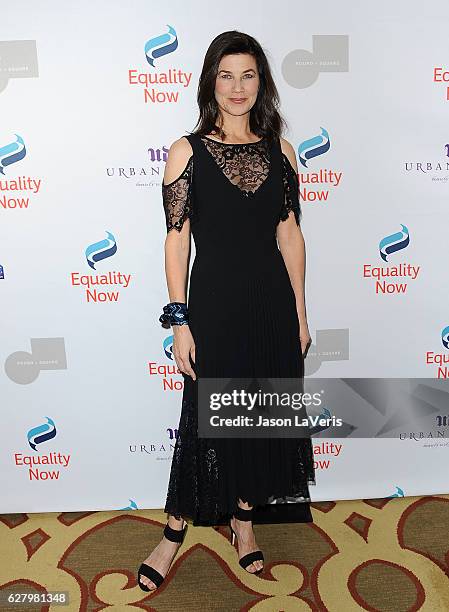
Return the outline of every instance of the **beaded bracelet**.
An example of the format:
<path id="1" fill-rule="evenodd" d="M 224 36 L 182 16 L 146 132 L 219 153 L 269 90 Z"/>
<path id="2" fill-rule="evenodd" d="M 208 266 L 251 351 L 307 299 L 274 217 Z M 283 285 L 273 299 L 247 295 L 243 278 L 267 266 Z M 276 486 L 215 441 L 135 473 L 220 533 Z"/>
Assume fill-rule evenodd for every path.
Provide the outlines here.
<path id="1" fill-rule="evenodd" d="M 172 302 L 163 307 L 163 314 L 159 317 L 159 321 L 164 324 L 168 325 L 181 325 L 188 324 L 188 314 L 187 307 L 186 303 L 176 302 Z"/>

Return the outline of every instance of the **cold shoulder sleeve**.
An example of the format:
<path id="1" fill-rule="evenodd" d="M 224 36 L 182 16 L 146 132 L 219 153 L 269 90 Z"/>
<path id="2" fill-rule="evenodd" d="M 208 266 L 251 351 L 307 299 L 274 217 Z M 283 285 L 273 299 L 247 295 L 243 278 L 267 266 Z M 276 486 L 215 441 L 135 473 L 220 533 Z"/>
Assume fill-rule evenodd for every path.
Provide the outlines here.
<path id="1" fill-rule="evenodd" d="M 280 221 L 283 221 L 287 219 L 291 210 L 294 214 L 296 223 L 299 227 L 302 213 L 301 211 L 300 200 L 299 183 L 297 174 L 286 155 L 282 152 L 283 170 L 284 200 L 282 208 L 281 207 Z"/>
<path id="2" fill-rule="evenodd" d="M 166 185 L 162 182 L 162 194 L 163 204 L 166 220 L 167 233 L 174 228 L 180 232 L 186 219 L 192 217 L 193 213 L 192 188 L 193 166 L 193 153 L 185 168 L 179 177 Z"/>

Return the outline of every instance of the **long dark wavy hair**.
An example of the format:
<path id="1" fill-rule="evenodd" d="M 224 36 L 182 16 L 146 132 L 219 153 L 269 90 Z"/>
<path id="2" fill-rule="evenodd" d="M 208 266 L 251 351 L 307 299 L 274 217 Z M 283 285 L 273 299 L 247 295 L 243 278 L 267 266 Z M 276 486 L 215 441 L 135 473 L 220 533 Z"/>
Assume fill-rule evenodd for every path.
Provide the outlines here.
<path id="1" fill-rule="evenodd" d="M 212 41 L 206 53 L 198 85 L 197 98 L 199 109 L 199 118 L 192 133 L 202 135 L 206 135 L 214 131 L 224 142 L 226 135 L 222 127 L 217 125 L 219 109 L 214 93 L 219 64 L 223 57 L 231 54 L 246 53 L 255 57 L 260 81 L 260 85 L 256 101 L 250 111 L 250 118 L 249 123 L 251 132 L 262 138 L 270 140 L 280 136 L 287 126 L 286 122 L 279 112 L 280 101 L 278 92 L 272 76 L 269 64 L 264 51 L 256 39 L 249 35 L 235 30 L 222 32 Z"/>

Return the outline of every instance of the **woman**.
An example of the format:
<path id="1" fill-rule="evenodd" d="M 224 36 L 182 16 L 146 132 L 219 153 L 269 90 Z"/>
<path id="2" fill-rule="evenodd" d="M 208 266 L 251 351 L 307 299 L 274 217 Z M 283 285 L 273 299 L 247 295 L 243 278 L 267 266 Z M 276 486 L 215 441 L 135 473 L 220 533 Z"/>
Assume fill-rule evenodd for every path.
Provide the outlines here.
<path id="1" fill-rule="evenodd" d="M 252 37 L 234 30 L 216 36 L 206 54 L 198 88 L 199 119 L 196 131 L 174 142 L 169 150 L 162 190 L 166 218 L 165 267 L 170 301 L 159 321 L 174 326 L 173 354 L 184 379 L 182 409 L 172 463 L 165 510 L 169 515 L 163 539 L 139 567 L 138 582 L 142 590 L 155 590 L 163 582 L 186 531 L 186 518 L 193 518 L 193 525 L 215 525 L 227 522 L 231 526 L 232 542 L 236 536 L 240 565 L 250 573 L 260 573 L 263 568 L 263 553 L 258 549 L 252 526 L 256 510 L 275 506 L 269 500 L 301 497 L 303 504 L 287 504 L 304 510 L 299 520 L 310 521 L 308 483 L 314 483 L 313 455 L 310 439 L 206 439 L 197 437 L 197 377 L 304 377 L 304 353 L 310 341 L 304 297 L 305 248 L 301 228 L 296 156 L 292 146 L 279 135 L 285 123 L 277 110 L 279 99 L 266 57 L 259 43 Z M 189 301 L 186 305 L 186 284 L 191 232 L 197 249 L 190 277 Z"/>

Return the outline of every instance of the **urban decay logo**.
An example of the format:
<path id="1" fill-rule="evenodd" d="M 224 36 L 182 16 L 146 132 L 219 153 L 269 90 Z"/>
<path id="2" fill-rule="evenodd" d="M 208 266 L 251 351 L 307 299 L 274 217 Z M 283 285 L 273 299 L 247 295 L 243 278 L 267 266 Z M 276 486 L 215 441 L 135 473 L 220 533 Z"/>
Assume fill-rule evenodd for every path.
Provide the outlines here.
<path id="1" fill-rule="evenodd" d="M 163 350 L 165 355 L 173 364 L 168 364 L 156 361 L 150 361 L 148 364 L 148 372 L 151 377 L 160 377 L 162 380 L 162 387 L 164 391 L 182 391 L 184 387 L 184 381 L 174 377 L 181 374 L 181 373 L 176 364 L 173 354 L 173 335 L 168 335 L 163 341 Z"/>
<path id="2" fill-rule="evenodd" d="M 448 352 L 442 352 L 428 351 L 426 352 L 425 361 L 426 365 L 436 368 L 436 378 L 447 379 L 449 378 L 449 327 L 448 325 L 441 330 L 440 339 L 443 346 Z"/>
<path id="3" fill-rule="evenodd" d="M 441 147 L 444 158 L 436 160 L 429 160 L 409 161 L 405 162 L 405 170 L 408 175 L 419 176 L 424 176 L 427 180 L 430 176 L 433 182 L 446 182 L 449 178 L 449 152 L 449 143 L 445 143 L 443 147 Z"/>
<path id="4" fill-rule="evenodd" d="M 47 422 L 42 423 L 30 429 L 27 433 L 27 439 L 29 447 L 35 452 L 31 455 L 20 452 L 14 453 L 13 461 L 16 467 L 26 469 L 29 481 L 40 481 L 59 480 L 61 472 L 61 468 L 67 468 L 72 455 L 59 452 L 45 452 L 48 442 L 52 440 L 56 437 L 57 433 L 55 422 L 51 418 L 46 416 Z M 58 466 L 54 468 L 51 466 Z"/>
<path id="5" fill-rule="evenodd" d="M 41 179 L 35 179 L 25 175 L 9 178 L 14 169 L 16 164 L 25 158 L 27 152 L 24 140 L 19 134 L 14 134 L 15 138 L 0 138 L 0 210 L 23 209 L 27 209 L 30 204 L 30 197 L 40 192 Z"/>
<path id="6" fill-rule="evenodd" d="M 420 273 L 420 267 L 404 262 L 397 265 L 379 266 L 375 266 L 371 264 L 363 264 L 363 278 L 374 279 L 374 289 L 376 294 L 383 294 L 387 295 L 400 294 L 406 294 L 409 281 L 415 281 Z M 389 263 L 390 256 L 394 258 L 410 244 L 410 235 L 408 227 L 401 223 L 401 229 L 382 238 L 379 244 L 379 255 L 382 260 Z M 403 282 L 397 282 L 402 278 L 407 279 Z"/>
<path id="7" fill-rule="evenodd" d="M 106 175 L 116 180 L 127 181 L 131 181 L 137 187 L 155 187 L 160 188 L 165 165 L 168 155 L 169 147 L 163 145 L 160 147 L 149 147 L 145 152 L 146 161 L 127 166 L 113 167 L 113 166 L 106 168 Z"/>
<path id="8" fill-rule="evenodd" d="M 146 442 L 138 444 L 129 444 L 129 452 L 133 454 L 147 455 L 151 456 L 157 460 L 167 460 L 171 458 L 176 442 L 178 435 L 178 429 L 174 428 L 167 428 L 165 438 L 166 439 L 152 442 Z"/>
<path id="9" fill-rule="evenodd" d="M 31 352 L 21 351 L 17 351 L 8 356 L 5 362 L 5 373 L 12 381 L 21 384 L 29 384 L 37 379 L 41 370 L 63 370 L 67 369 L 67 362 L 65 348 L 64 338 L 61 337 L 57 338 L 30 338 Z"/>
<path id="10" fill-rule="evenodd" d="M 131 274 L 125 274 L 115 271 L 109 271 L 102 274 L 86 274 L 79 272 L 71 272 L 70 277 L 71 286 L 83 287 L 86 302 L 99 303 L 105 303 L 118 302 L 120 295 L 120 289 L 129 287 L 131 278 Z M 107 237 L 91 244 L 85 250 L 85 259 L 87 264 L 92 270 L 96 271 L 97 264 L 101 265 L 116 254 L 117 250 L 117 245 L 115 237 L 111 232 L 106 231 Z"/>
<path id="11" fill-rule="evenodd" d="M 431 429 L 422 429 L 418 431 L 408 431 L 400 432 L 398 436 L 400 440 L 405 440 L 417 442 L 423 442 L 422 446 L 427 448 L 449 446 L 449 428 L 448 430 L 449 420 L 447 415 L 438 415 L 433 418 L 434 422 L 434 427 Z"/>
<path id="12" fill-rule="evenodd" d="M 349 71 L 349 39 L 348 35 L 312 35 L 312 51 L 301 49 L 294 50 L 287 54 L 282 63 L 281 68 L 283 77 L 288 84 L 293 87 L 299 89 L 303 89 L 309 87 L 315 83 L 321 73 L 336 73 Z"/>
<path id="13" fill-rule="evenodd" d="M 33 78 L 38 77 L 38 65 L 36 44 L 36 40 L 18 40 L 16 41 L 0 41 L 0 93 L 5 90 L 10 79 L 15 78 Z"/>
<path id="14" fill-rule="evenodd" d="M 147 40 L 144 46 L 144 53 L 149 71 L 145 72 L 138 69 L 128 69 L 128 84 L 142 88 L 143 94 L 143 99 L 146 104 L 178 104 L 180 91 L 190 86 L 192 72 L 187 72 L 179 68 L 172 67 L 164 71 L 158 71 L 159 66 L 165 64 L 178 47 L 178 34 L 171 25 L 167 25 L 168 31 L 159 33 Z"/>
<path id="15" fill-rule="evenodd" d="M 321 157 L 330 150 L 331 142 L 329 134 L 325 128 L 321 127 L 321 132 L 301 142 L 298 147 L 298 156 L 301 166 L 298 176 L 300 189 L 300 198 L 305 202 L 325 203 L 328 201 L 330 192 L 329 187 L 334 188 L 338 187 L 342 178 L 343 172 L 325 168 L 314 171 L 309 169 L 309 164 L 310 160 L 314 160 L 319 161 Z M 308 170 L 306 171 L 301 171 L 301 167 Z"/>

